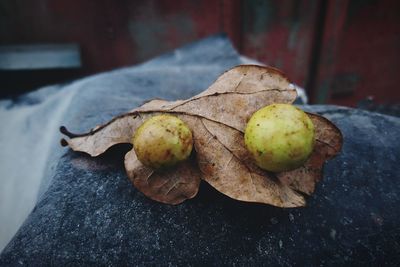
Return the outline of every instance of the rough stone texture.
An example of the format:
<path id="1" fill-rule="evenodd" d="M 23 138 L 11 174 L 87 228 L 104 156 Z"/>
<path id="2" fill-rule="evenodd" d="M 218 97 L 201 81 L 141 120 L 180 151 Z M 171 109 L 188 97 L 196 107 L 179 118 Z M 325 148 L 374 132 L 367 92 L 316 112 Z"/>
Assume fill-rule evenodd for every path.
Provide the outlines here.
<path id="1" fill-rule="evenodd" d="M 83 154 L 65 151 L 48 183 L 48 189 L 40 198 L 36 206 L 19 231 L 0 256 L 0 265 L 128 265 L 245 265 L 322 266 L 400 264 L 400 219 L 398 215 L 400 200 L 400 172 L 396 165 L 400 162 L 400 119 L 359 110 L 328 106 L 304 106 L 307 110 L 317 112 L 331 119 L 344 133 L 344 145 L 341 154 L 326 164 L 323 181 L 318 184 L 315 195 L 308 198 L 307 208 L 281 209 L 269 206 L 244 203 L 232 200 L 219 193 L 203 182 L 197 197 L 177 206 L 161 204 L 147 199 L 131 185 L 124 172 L 122 156 L 130 147 L 118 146 L 99 158 L 91 158 Z M 167 55 L 158 63 L 154 61 L 128 72 L 124 70 L 89 79 L 80 84 L 81 91 L 73 98 L 69 111 L 64 119 L 68 127 L 78 132 L 83 131 L 117 114 L 138 104 L 145 99 L 158 96 L 170 99 L 187 97 L 203 89 L 225 68 L 238 63 L 237 55 L 232 54 L 231 60 L 226 64 L 207 66 L 218 59 L 208 62 L 200 50 L 194 52 L 195 58 L 192 63 L 203 62 L 202 66 L 185 65 L 194 47 L 187 48 L 186 55 Z"/>
<path id="2" fill-rule="evenodd" d="M 121 69 L 89 77 L 63 85 L 50 86 L 22 96 L 14 100 L 0 100 L 0 122 L 5 126 L 0 128 L 0 252 L 16 232 L 33 208 L 37 200 L 37 196 L 43 194 L 54 176 L 56 167 L 60 158 L 66 151 L 59 145 L 60 135 L 58 129 L 61 124 L 66 125 L 72 131 L 81 132 L 85 131 L 97 124 L 108 121 L 114 116 L 127 111 L 149 99 L 159 97 L 168 99 L 187 98 L 205 89 L 225 70 L 243 62 L 242 58 L 233 48 L 228 39 L 221 36 L 214 36 L 189 45 L 138 66 Z"/>

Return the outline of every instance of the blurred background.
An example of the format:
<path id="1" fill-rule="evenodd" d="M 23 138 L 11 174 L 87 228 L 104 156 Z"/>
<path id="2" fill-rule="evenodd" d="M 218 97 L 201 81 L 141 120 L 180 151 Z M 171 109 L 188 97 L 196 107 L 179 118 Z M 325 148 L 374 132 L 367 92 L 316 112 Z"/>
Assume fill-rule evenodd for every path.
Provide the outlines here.
<path id="1" fill-rule="evenodd" d="M 311 103 L 325 103 L 382 109 L 387 113 L 399 113 L 400 93 L 398 86 L 400 79 L 399 67 L 400 57 L 400 1 L 392 0 L 325 0 L 299 0 L 295 1 L 267 0 L 145 0 L 87 0 L 83 1 L 73 0 L 0 0 L 0 97 L 10 97 L 46 84 L 62 82 L 92 74 L 139 63 L 180 46 L 213 34 L 226 33 L 239 53 L 283 70 L 292 81 L 305 89 Z"/>

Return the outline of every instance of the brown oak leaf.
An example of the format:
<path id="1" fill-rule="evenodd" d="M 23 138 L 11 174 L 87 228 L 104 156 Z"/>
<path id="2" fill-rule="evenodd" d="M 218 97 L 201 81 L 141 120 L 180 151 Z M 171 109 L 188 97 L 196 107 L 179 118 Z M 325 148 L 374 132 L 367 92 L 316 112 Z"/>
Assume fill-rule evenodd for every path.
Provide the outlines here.
<path id="1" fill-rule="evenodd" d="M 129 178 L 137 189 L 153 200 L 170 204 L 177 204 L 194 197 L 198 191 L 200 179 L 204 180 L 223 194 L 237 200 L 269 204 L 280 207 L 297 207 L 305 205 L 304 195 L 313 193 L 316 183 L 321 179 L 323 163 L 341 150 L 342 138 L 340 131 L 328 120 L 316 114 L 309 114 L 316 128 L 316 144 L 313 152 L 308 161 L 301 167 L 292 171 L 277 173 L 263 171 L 255 165 L 244 145 L 243 134 L 247 121 L 254 112 L 267 105 L 274 103 L 293 103 L 297 95 L 295 90 L 283 73 L 273 68 L 250 65 L 240 65 L 224 73 L 205 91 L 189 99 L 170 102 L 159 99 L 152 100 L 125 114 L 116 117 L 107 123 L 96 127 L 86 134 L 76 135 L 69 132 L 65 127 L 61 127 L 61 132 L 71 138 L 67 140 L 63 139 L 62 144 L 76 151 L 85 152 L 92 156 L 98 156 L 114 145 L 122 143 L 131 143 L 134 132 L 147 118 L 162 113 L 172 114 L 183 120 L 193 132 L 195 151 L 189 159 L 175 167 L 165 170 L 154 170 L 141 164 L 132 148 L 125 156 L 125 167 Z"/>

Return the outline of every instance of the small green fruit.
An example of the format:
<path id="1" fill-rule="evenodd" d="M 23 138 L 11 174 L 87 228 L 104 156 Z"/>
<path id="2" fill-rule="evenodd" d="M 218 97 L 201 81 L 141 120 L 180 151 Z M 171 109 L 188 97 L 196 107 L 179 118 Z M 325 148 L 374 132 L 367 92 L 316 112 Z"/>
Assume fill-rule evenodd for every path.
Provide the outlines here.
<path id="1" fill-rule="evenodd" d="M 191 153 L 193 145 L 193 140 L 191 131 L 185 123 L 177 117 L 169 115 L 157 115 L 145 121 L 136 131 L 133 137 L 133 144 L 137 157 L 142 164 L 155 169 L 172 166 L 188 158 Z"/>
<path id="2" fill-rule="evenodd" d="M 308 158 L 313 151 L 314 141 L 314 126 L 310 118 L 301 110 L 293 105 L 285 104 L 272 104 L 261 109 L 254 113 L 247 124 L 244 137 L 246 146 L 249 151 L 255 160 L 256 164 L 262 169 L 274 172 L 288 171 L 300 167 Z"/>

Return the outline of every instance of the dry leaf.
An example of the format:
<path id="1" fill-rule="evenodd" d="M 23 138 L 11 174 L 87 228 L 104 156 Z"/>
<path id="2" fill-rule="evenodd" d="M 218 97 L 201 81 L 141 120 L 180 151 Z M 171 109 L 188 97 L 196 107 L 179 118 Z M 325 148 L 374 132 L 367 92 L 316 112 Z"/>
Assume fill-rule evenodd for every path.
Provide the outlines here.
<path id="1" fill-rule="evenodd" d="M 280 72 L 272 68 L 250 65 L 242 65 L 225 72 L 205 91 L 189 99 L 170 102 L 158 99 L 150 101 L 126 114 L 117 117 L 105 124 L 97 127 L 84 135 L 74 135 L 62 127 L 61 131 L 71 139 L 61 141 L 76 151 L 82 151 L 94 156 L 102 154 L 111 146 L 121 143 L 130 143 L 134 132 L 146 118 L 161 113 L 171 113 L 186 122 L 193 133 L 196 155 L 178 166 L 164 171 L 155 171 L 143 165 L 139 162 L 133 149 L 125 155 L 125 166 L 129 178 L 138 190 L 154 200 L 171 204 L 177 204 L 196 195 L 201 178 L 224 194 L 232 198 L 243 201 L 264 203 L 281 207 L 296 207 L 305 205 L 303 194 L 311 194 L 314 190 L 316 182 L 320 181 L 323 162 L 340 151 L 342 138 L 339 130 L 329 120 L 314 114 L 309 114 L 315 125 L 317 142 L 313 153 L 305 165 L 293 171 L 278 173 L 272 173 L 261 170 L 254 163 L 244 146 L 243 133 L 247 120 L 256 110 L 273 103 L 292 103 L 296 97 L 296 92 L 286 77 Z"/>
<path id="2" fill-rule="evenodd" d="M 241 65 L 230 70 L 221 75 L 208 89 L 197 95 L 187 100 L 180 100 L 173 102 L 168 102 L 157 100 L 151 101 L 133 111 L 144 113 L 149 112 L 163 112 L 192 115 L 219 122 L 239 130 L 243 130 L 249 117 L 257 110 L 267 105 L 274 103 L 292 103 L 296 99 L 297 94 L 293 87 L 285 76 L 279 71 L 269 67 L 264 67 L 252 65 Z"/>
<path id="3" fill-rule="evenodd" d="M 203 175 L 203 179 L 219 191 L 232 198 L 244 201 L 253 202 L 265 203 L 281 207 L 294 207 L 301 206 L 305 204 L 303 197 L 292 190 L 287 186 L 281 183 L 273 176 L 268 174 L 250 163 L 250 159 L 244 146 L 243 138 L 243 134 L 235 129 L 227 127 L 222 124 L 203 119 L 199 120 L 195 134 L 196 141 L 195 145 L 197 153 L 199 167 Z"/>
<path id="4" fill-rule="evenodd" d="M 213 168 L 214 175 L 205 175 L 204 179 L 220 191 L 225 194 L 233 198 L 248 201 L 265 203 L 265 195 L 270 196 L 269 203 L 276 206 L 287 207 L 299 206 L 304 204 L 304 198 L 300 195 L 296 194 L 296 192 L 304 193 L 309 195 L 314 191 L 315 185 L 320 179 L 323 163 L 328 159 L 332 157 L 341 150 L 342 137 L 339 130 L 328 120 L 315 114 L 308 113 L 316 128 L 316 144 L 313 152 L 308 161 L 301 167 L 291 171 L 276 173 L 267 172 L 262 170 L 255 165 L 251 157 L 244 144 L 243 132 L 231 128 L 227 128 L 220 124 L 203 119 L 203 124 L 207 132 L 214 136 L 213 144 L 209 147 L 217 151 L 218 155 L 214 154 L 215 159 L 225 159 L 225 164 L 219 160 L 222 168 Z M 266 180 L 259 181 L 260 176 L 274 182 L 274 186 L 264 186 L 258 185 Z M 201 169 L 207 169 L 208 165 L 204 162 L 198 162 Z M 225 176 L 228 172 L 229 176 L 220 180 L 215 177 Z M 234 166 L 237 171 L 228 171 Z M 199 155 L 207 155 L 212 153 L 199 153 Z M 240 162 L 243 166 L 240 168 L 236 167 Z M 202 146 L 206 150 L 208 146 Z M 229 179 L 229 183 L 225 182 Z M 259 186 L 252 186 L 255 184 Z"/>
<path id="5" fill-rule="evenodd" d="M 171 204 L 178 204 L 187 199 L 193 198 L 197 194 L 201 177 L 200 173 L 193 160 L 187 160 L 184 162 L 173 168 L 157 171 L 143 165 L 137 158 L 133 149 L 127 153 L 125 157 L 125 163 L 127 175 L 133 184 L 144 194 L 148 197 L 160 202 Z"/>
<path id="6" fill-rule="evenodd" d="M 315 127 L 315 133 L 316 143 L 313 152 L 307 162 L 301 167 L 291 171 L 278 173 L 277 176 L 281 181 L 296 190 L 304 193 L 308 195 L 312 194 L 314 191 L 316 183 L 319 182 L 322 177 L 322 170 L 324 162 L 340 152 L 343 140 L 340 130 L 331 122 L 325 118 L 315 114 L 308 113 L 308 115 L 311 119 Z"/>

